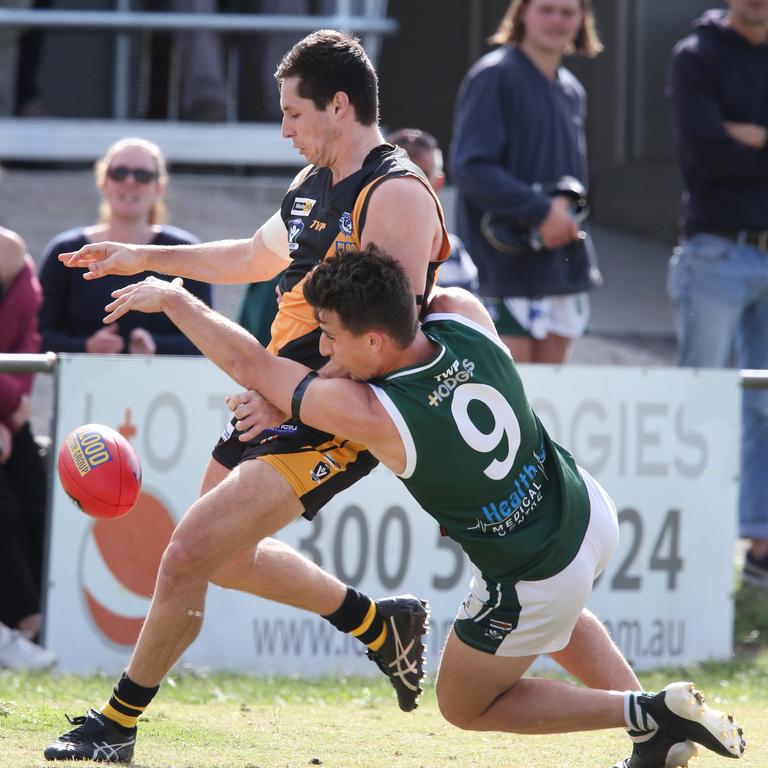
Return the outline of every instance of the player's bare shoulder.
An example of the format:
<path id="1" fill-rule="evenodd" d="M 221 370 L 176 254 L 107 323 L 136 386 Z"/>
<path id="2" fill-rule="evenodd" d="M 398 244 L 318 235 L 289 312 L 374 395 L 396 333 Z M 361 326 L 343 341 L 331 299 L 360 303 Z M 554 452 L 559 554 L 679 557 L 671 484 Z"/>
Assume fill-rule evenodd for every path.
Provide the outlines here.
<path id="1" fill-rule="evenodd" d="M 453 287 L 435 287 L 430 301 L 427 314 L 453 314 L 462 316 L 479 324 L 496 335 L 496 330 L 493 322 L 486 308 L 478 298 L 465 289 Z"/>
<path id="2" fill-rule="evenodd" d="M 412 175 L 388 178 L 376 185 L 371 194 L 362 237 L 363 248 L 369 242 L 374 242 L 406 265 L 411 258 L 425 265 L 427 261 L 436 260 L 443 246 L 444 238 L 440 203 L 423 181 Z M 417 279 L 409 270 L 409 276 L 417 284 L 423 284 L 423 279 Z"/>
<path id="3" fill-rule="evenodd" d="M 436 209 L 435 198 L 428 188 L 427 183 L 413 174 L 384 178 L 372 191 L 370 204 L 371 208 L 387 207 L 430 218 L 434 217 L 435 222 L 439 225 L 439 216 Z"/>

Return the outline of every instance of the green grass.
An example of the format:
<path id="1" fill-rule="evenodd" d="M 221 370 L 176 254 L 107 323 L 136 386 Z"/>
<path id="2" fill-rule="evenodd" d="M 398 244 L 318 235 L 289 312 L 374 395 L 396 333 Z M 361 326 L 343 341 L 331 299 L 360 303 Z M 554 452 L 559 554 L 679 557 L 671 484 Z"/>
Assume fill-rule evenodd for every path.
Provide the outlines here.
<path id="1" fill-rule="evenodd" d="M 462 732 L 443 722 L 437 709 L 433 689 L 428 687 L 416 712 L 404 715 L 397 708 L 392 690 L 386 680 L 258 680 L 239 676 L 182 674 L 172 677 L 141 721 L 135 764 L 139 768 L 295 768 L 318 765 L 334 768 L 572 768 L 608 768 L 628 753 L 628 740 L 619 730 L 551 736 L 525 737 L 517 735 Z M 88 706 L 100 706 L 113 686 L 112 678 L 1 674 L 0 679 L 0 767 L 26 768 L 50 765 L 41 758 L 42 747 L 69 727 L 62 713 L 81 714 Z M 739 768 L 765 768 L 768 764 L 768 650 L 727 663 L 708 664 L 692 669 L 670 670 L 642 676 L 647 689 L 659 688 L 673 679 L 694 679 L 715 706 L 734 712 L 744 727 L 748 748 Z M 695 762 L 695 768 L 708 768 L 733 764 L 708 752 Z"/>
<path id="2" fill-rule="evenodd" d="M 734 640 L 738 649 L 743 652 L 752 652 L 763 647 L 768 647 L 768 592 L 748 585 L 741 585 L 735 595 L 734 606 L 735 617 L 734 628 Z"/>

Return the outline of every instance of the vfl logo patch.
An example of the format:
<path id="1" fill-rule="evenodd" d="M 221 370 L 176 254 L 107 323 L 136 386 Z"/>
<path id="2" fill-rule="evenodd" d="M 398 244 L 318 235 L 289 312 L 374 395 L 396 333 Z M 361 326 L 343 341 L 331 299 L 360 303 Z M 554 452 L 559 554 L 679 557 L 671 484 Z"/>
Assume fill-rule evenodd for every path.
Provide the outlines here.
<path id="1" fill-rule="evenodd" d="M 230 438 L 233 433 L 235 428 L 233 424 L 229 422 L 223 431 L 220 436 L 220 441 L 226 441 Z"/>
<path id="2" fill-rule="evenodd" d="M 492 628 L 504 633 L 510 633 L 513 629 L 513 625 L 509 622 L 502 621 L 495 619 L 490 619 L 489 623 Z"/>
<path id="3" fill-rule="evenodd" d="M 290 214 L 293 216 L 300 216 L 305 217 L 309 215 L 316 201 L 315 199 L 297 197 L 294 201 Z"/>
<path id="4" fill-rule="evenodd" d="M 98 432 L 87 431 L 75 434 L 68 441 L 68 447 L 74 463 L 81 477 L 102 464 L 111 461 L 112 457 Z"/>
<path id="5" fill-rule="evenodd" d="M 304 228 L 304 222 L 300 219 L 297 218 L 288 220 L 288 229 L 289 251 L 295 251 L 299 246 L 297 240 Z"/>
<path id="6" fill-rule="evenodd" d="M 484 629 L 483 634 L 490 639 L 495 640 L 501 640 L 509 634 L 514 628 L 511 623 L 494 619 L 489 619 L 489 626 Z"/>
<path id="7" fill-rule="evenodd" d="M 314 482 L 318 483 L 325 479 L 330 473 L 330 469 L 327 463 L 320 461 L 309 474 Z"/>
<path id="8" fill-rule="evenodd" d="M 339 224 L 340 230 L 343 234 L 347 236 L 351 236 L 353 232 L 353 223 L 350 215 L 348 212 L 344 212 L 341 216 L 339 220 Z"/>

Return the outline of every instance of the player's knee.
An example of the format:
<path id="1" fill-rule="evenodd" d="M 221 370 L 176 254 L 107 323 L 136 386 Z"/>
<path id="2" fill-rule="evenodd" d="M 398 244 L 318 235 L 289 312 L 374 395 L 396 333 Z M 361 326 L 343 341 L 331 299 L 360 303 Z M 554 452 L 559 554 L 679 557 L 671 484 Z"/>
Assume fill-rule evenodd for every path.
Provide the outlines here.
<path id="1" fill-rule="evenodd" d="M 199 580 L 204 577 L 203 558 L 203 552 L 196 546 L 190 542 L 180 538 L 172 538 L 163 555 L 158 576 L 158 589 L 170 589 L 183 588 L 191 583 Z"/>
<path id="2" fill-rule="evenodd" d="M 438 681 L 436 692 L 438 707 L 443 718 L 452 725 L 463 730 L 477 730 L 477 718 L 470 712 L 453 696 L 447 694 L 440 686 Z"/>

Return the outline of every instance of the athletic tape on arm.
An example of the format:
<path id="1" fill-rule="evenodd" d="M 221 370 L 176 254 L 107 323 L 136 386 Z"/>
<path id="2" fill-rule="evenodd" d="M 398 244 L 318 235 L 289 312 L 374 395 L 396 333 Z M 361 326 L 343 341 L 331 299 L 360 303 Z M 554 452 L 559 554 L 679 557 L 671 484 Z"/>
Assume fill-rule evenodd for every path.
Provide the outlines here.
<path id="1" fill-rule="evenodd" d="M 291 416 L 295 419 L 300 419 L 300 413 L 301 403 L 308 387 L 312 380 L 318 376 L 317 372 L 311 370 L 298 384 L 293 394 L 291 402 Z"/>
<path id="2" fill-rule="evenodd" d="M 278 211 L 263 224 L 261 228 L 261 233 L 262 239 L 266 247 L 272 252 L 281 257 L 285 258 L 289 253 L 289 247 L 288 236 L 286 228 L 279 211 Z"/>

